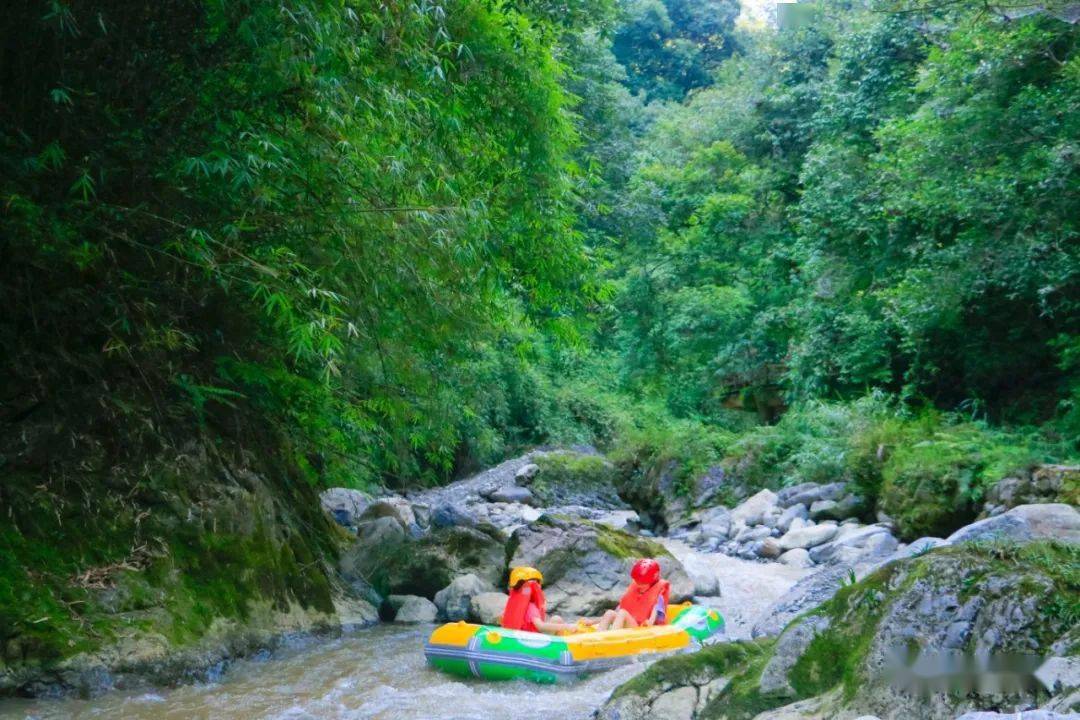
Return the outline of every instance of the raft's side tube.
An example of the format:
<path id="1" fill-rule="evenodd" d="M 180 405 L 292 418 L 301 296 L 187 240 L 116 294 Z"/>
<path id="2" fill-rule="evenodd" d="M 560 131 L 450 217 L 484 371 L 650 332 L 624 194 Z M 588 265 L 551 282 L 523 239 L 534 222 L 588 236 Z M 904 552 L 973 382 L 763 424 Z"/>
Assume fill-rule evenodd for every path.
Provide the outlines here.
<path id="1" fill-rule="evenodd" d="M 672 652 L 687 647 L 693 640 L 703 640 L 723 628 L 723 618 L 714 610 L 686 604 L 671 606 L 672 623 L 664 626 L 555 636 L 459 622 L 445 624 L 433 632 L 425 648 L 425 654 L 433 667 L 455 675 L 480 677 L 487 679 L 526 679 L 537 682 L 547 683 L 618 665 L 640 654 Z"/>

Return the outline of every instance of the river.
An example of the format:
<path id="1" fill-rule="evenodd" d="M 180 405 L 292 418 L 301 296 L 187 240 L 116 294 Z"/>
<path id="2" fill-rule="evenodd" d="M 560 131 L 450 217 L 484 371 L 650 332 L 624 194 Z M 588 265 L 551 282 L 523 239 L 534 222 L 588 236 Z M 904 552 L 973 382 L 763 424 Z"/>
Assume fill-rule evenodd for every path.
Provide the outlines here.
<path id="1" fill-rule="evenodd" d="M 450 720 L 509 720 L 532 714 L 579 720 L 590 717 L 615 687 L 642 670 L 642 664 L 628 665 L 575 682 L 548 687 L 524 682 L 494 683 L 458 680 L 426 668 L 422 646 L 432 626 L 383 625 L 338 639 L 309 641 L 282 650 L 265 659 L 237 661 L 217 682 L 139 693 L 113 693 L 90 700 L 11 700 L 0 703 L 0 719 L 83 720 L 93 719 L 156 720 L 361 720 L 441 719 Z"/>
<path id="2" fill-rule="evenodd" d="M 427 668 L 421 648 L 432 627 L 385 624 L 337 639 L 307 639 L 259 659 L 237 661 L 215 682 L 141 692 L 116 692 L 88 700 L 0 700 L 0 720 L 83 720 L 104 718 L 122 720 L 505 720 L 543 714 L 565 720 L 586 720 L 607 698 L 613 689 L 644 669 L 641 661 L 576 681 L 549 687 L 523 682 L 497 683 L 458 680 Z M 663 539 L 666 548 L 687 565 L 701 566 L 718 576 L 723 596 L 706 601 L 726 616 L 728 640 L 749 637 L 750 626 L 770 604 L 808 571 L 773 563 L 756 563 L 713 553 L 702 555 L 678 541 Z"/>

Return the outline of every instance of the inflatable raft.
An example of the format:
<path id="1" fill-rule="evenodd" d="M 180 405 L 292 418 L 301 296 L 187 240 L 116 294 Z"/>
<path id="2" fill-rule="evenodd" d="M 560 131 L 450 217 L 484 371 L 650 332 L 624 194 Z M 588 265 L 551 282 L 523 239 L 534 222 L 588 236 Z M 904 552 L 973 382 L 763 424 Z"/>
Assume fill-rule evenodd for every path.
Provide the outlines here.
<path id="1" fill-rule="evenodd" d="M 723 629 L 724 619 L 714 610 L 688 604 L 670 606 L 672 622 L 664 626 L 599 632 L 592 630 L 558 636 L 459 622 L 443 624 L 433 632 L 425 646 L 425 655 L 430 665 L 439 670 L 456 675 L 494 680 L 523 679 L 544 683 L 550 683 L 610 668 L 644 654 L 672 652 L 686 648 L 693 641 L 702 641 Z"/>

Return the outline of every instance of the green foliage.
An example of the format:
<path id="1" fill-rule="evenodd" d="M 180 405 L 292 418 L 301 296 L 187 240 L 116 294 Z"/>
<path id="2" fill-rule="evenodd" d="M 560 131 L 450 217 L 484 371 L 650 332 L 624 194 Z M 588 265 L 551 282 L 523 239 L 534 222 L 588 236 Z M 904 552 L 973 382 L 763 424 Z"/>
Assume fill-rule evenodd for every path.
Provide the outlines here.
<path id="1" fill-rule="evenodd" d="M 761 426 L 739 436 L 731 445 L 723 464 L 733 482 L 743 487 L 746 495 L 764 487 L 775 489 L 805 482 L 847 482 L 862 498 L 869 518 L 879 509 L 895 519 L 901 536 L 909 540 L 920 536 L 947 534 L 974 518 L 989 487 L 1010 474 L 1027 472 L 1032 466 L 1046 462 L 1073 462 L 1077 458 L 1069 442 L 1057 437 L 1050 429 L 999 429 L 955 415 L 946 415 L 930 410 L 915 412 L 879 393 L 848 403 L 809 402 L 792 407 L 775 426 Z"/>

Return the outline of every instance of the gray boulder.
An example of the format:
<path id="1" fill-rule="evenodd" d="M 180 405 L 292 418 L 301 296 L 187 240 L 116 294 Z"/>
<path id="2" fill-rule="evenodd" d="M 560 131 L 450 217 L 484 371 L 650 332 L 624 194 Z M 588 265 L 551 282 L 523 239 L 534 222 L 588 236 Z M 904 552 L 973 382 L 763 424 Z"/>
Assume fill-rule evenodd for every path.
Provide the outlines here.
<path id="1" fill-rule="evenodd" d="M 392 607 L 395 607 L 394 622 L 408 624 L 431 623 L 435 622 L 437 615 L 436 605 L 426 598 L 410 595 L 401 596 L 391 595 L 388 600 Z"/>
<path id="2" fill-rule="evenodd" d="M 433 528 L 444 528 L 464 526 L 474 526 L 478 523 L 475 516 L 461 505 L 453 502 L 443 502 L 434 507 L 430 513 L 430 523 Z"/>
<path id="3" fill-rule="evenodd" d="M 705 537 L 716 537 L 727 538 L 730 531 L 732 523 L 730 511 L 723 507 L 717 507 L 709 510 L 703 515 L 700 523 L 699 530 Z"/>
<path id="4" fill-rule="evenodd" d="M 533 494 L 527 487 L 508 486 L 497 490 L 488 495 L 487 499 L 493 502 L 512 503 L 516 503 L 536 506 L 537 502 Z"/>
<path id="5" fill-rule="evenodd" d="M 777 495 L 768 489 L 764 489 L 747 499 L 731 511 L 732 522 L 737 523 L 741 522 L 748 526 L 761 524 L 764 519 L 777 504 Z"/>
<path id="6" fill-rule="evenodd" d="M 473 574 L 467 574 L 456 578 L 446 587 L 435 594 L 434 603 L 441 617 L 449 621 L 467 620 L 470 615 L 472 597 L 477 595 L 495 590 L 492 585 Z"/>
<path id="7" fill-rule="evenodd" d="M 812 548 L 809 552 L 810 558 L 817 563 L 837 563 L 851 565 L 868 560 L 887 557 L 896 551 L 899 544 L 887 527 L 872 525 L 846 533 L 831 542 Z"/>
<path id="8" fill-rule="evenodd" d="M 784 509 L 800 502 L 808 507 L 815 502 L 823 500 L 836 500 L 844 495 L 846 484 L 841 482 L 828 484 L 806 483 L 781 490 L 777 497 L 777 504 Z"/>
<path id="9" fill-rule="evenodd" d="M 500 592 L 483 592 L 471 597 L 470 602 L 470 620 L 488 625 L 499 625 L 508 598 L 507 594 Z"/>
<path id="10" fill-rule="evenodd" d="M 394 517 L 377 517 L 369 520 L 362 520 L 357 526 L 358 543 L 365 547 L 387 546 L 399 543 L 405 540 L 406 536 L 405 528 Z"/>
<path id="11" fill-rule="evenodd" d="M 535 463 L 528 463 L 519 468 L 514 475 L 514 480 L 518 485 L 527 486 L 536 478 L 540 471 L 540 467 Z"/>
<path id="12" fill-rule="evenodd" d="M 830 566 L 801 579 L 784 595 L 766 609 L 761 618 L 753 627 L 751 633 L 754 638 L 778 635 L 791 620 L 798 615 L 819 605 L 833 596 L 848 577 L 848 569 L 837 566 Z"/>
<path id="13" fill-rule="evenodd" d="M 852 517 L 857 514 L 861 507 L 861 502 L 858 497 L 852 494 L 848 494 L 837 500 L 822 500 L 816 501 L 810 506 L 809 513 L 811 519 L 818 521 L 831 519 L 839 521 Z"/>
<path id="14" fill-rule="evenodd" d="M 830 541 L 837 535 L 838 527 L 834 524 L 819 524 L 798 529 L 790 530 L 781 537 L 779 542 L 782 550 L 790 550 L 796 548 L 803 548 L 807 549 Z"/>
<path id="15" fill-rule="evenodd" d="M 530 565 L 542 571 L 549 612 L 571 616 L 596 615 L 607 609 L 615 607 L 629 583 L 629 570 L 634 561 L 643 557 L 653 557 L 660 563 L 664 577 L 672 584 L 672 602 L 679 602 L 694 596 L 694 585 L 683 566 L 658 543 L 586 520 L 559 516 L 545 515 L 538 520 L 515 531 L 511 541 L 512 554 L 509 566 Z"/>
<path id="16" fill-rule="evenodd" d="M 784 533 L 791 529 L 792 523 L 797 519 L 806 520 L 810 517 L 807 507 L 800 503 L 789 506 L 783 510 L 775 523 L 775 527 Z"/>
<path id="17" fill-rule="evenodd" d="M 778 559 L 781 563 L 794 567 L 804 568 L 813 566 L 814 562 L 810 558 L 809 553 L 806 549 L 800 548 L 795 548 L 781 554 Z"/>
<path id="18" fill-rule="evenodd" d="M 778 640 L 773 654 L 763 670 L 759 682 L 759 688 L 762 694 L 774 694 L 786 697 L 794 697 L 796 693 L 789 680 L 788 674 L 816 636 L 827 629 L 831 623 L 828 616 L 810 615 L 785 630 Z"/>
<path id="19" fill-rule="evenodd" d="M 366 507 L 359 519 L 360 521 L 377 519 L 383 517 L 392 517 L 405 529 L 417 524 L 415 514 L 409 501 L 397 496 L 386 496 L 373 501 Z"/>
<path id="20" fill-rule="evenodd" d="M 1069 543 L 1080 543 L 1080 512 L 1071 506 L 1063 503 L 1022 505 L 1002 514 L 979 521 L 960 529 L 946 539 L 949 544 L 974 541 L 1003 540 L 1022 542 L 1040 539 L 1053 539 Z"/>
<path id="21" fill-rule="evenodd" d="M 347 527 L 351 527 L 356 525 L 361 515 L 371 502 L 371 496 L 358 490 L 346 488 L 331 488 L 320 493 L 320 503 L 324 510 L 340 525 Z"/>

